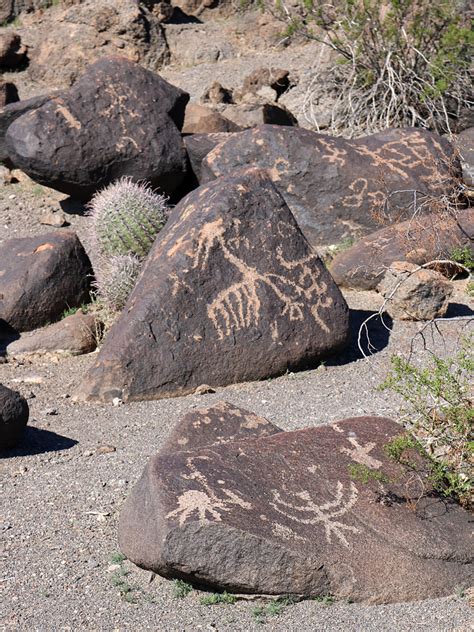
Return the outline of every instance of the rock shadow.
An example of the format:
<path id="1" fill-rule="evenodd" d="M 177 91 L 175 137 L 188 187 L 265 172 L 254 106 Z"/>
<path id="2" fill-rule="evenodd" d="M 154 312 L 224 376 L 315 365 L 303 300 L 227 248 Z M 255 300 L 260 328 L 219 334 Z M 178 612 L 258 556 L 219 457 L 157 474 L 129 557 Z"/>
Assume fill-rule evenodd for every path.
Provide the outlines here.
<path id="1" fill-rule="evenodd" d="M 0 357 L 5 356 L 7 346 L 12 342 L 20 338 L 20 333 L 14 328 L 10 326 L 7 322 L 0 318 Z"/>
<path id="2" fill-rule="evenodd" d="M 71 197 L 69 197 L 60 201 L 59 204 L 61 208 L 66 214 L 73 215 L 78 215 L 83 216 L 87 214 L 87 207 L 85 203 Z"/>
<path id="3" fill-rule="evenodd" d="M 66 450 L 71 448 L 78 443 L 78 441 L 58 434 L 54 432 L 33 427 L 27 426 L 24 431 L 17 446 L 7 450 L 0 451 L 0 458 L 16 457 L 23 456 L 29 456 L 51 452 Z"/>
<path id="4" fill-rule="evenodd" d="M 350 309 L 350 340 L 348 345 L 342 352 L 329 358 L 325 363 L 327 366 L 337 366 L 346 364 L 361 359 L 365 356 L 373 355 L 383 350 L 388 345 L 393 323 L 392 318 L 386 313 L 380 315 L 377 311 Z"/>
<path id="5" fill-rule="evenodd" d="M 449 303 L 447 311 L 444 318 L 469 317 L 469 316 L 474 317 L 474 312 L 468 305 L 461 303 Z"/>
<path id="6" fill-rule="evenodd" d="M 174 7 L 173 12 L 170 18 L 165 22 L 168 24 L 203 24 L 202 20 L 195 16 L 187 14 L 178 7 Z"/>

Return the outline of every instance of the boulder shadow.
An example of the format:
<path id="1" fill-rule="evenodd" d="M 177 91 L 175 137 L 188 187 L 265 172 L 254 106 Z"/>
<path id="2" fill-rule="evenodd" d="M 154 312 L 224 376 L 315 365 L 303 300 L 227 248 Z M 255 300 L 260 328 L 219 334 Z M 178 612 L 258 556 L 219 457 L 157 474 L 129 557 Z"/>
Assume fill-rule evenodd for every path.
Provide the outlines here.
<path id="1" fill-rule="evenodd" d="M 444 317 L 445 319 L 461 317 L 470 317 L 468 316 L 474 317 L 474 312 L 468 305 L 461 303 L 449 303 L 447 311 Z"/>
<path id="2" fill-rule="evenodd" d="M 29 456 L 51 452 L 61 451 L 69 449 L 76 445 L 78 441 L 58 434 L 54 432 L 33 427 L 27 425 L 17 446 L 9 449 L 0 451 L 0 459 L 4 458 L 24 456 Z"/>
<path id="3" fill-rule="evenodd" d="M 378 311 L 350 309 L 350 326 L 349 343 L 346 348 L 336 355 L 329 357 L 325 364 L 328 366 L 337 366 L 347 364 L 363 358 L 366 356 L 371 356 L 383 350 L 388 345 L 393 323 L 392 319 L 387 313 L 379 314 Z"/>
<path id="4" fill-rule="evenodd" d="M 17 330 L 10 326 L 7 322 L 0 318 L 0 357 L 5 356 L 7 346 L 12 342 L 20 338 L 20 334 Z"/>
<path id="5" fill-rule="evenodd" d="M 85 203 L 71 197 L 69 197 L 60 201 L 59 204 L 64 213 L 71 215 L 76 215 L 83 216 L 87 214 L 87 207 Z"/>
<path id="6" fill-rule="evenodd" d="M 171 17 L 166 20 L 167 24 L 201 24 L 204 22 L 197 17 L 193 15 L 186 14 L 183 10 L 178 7 L 174 7 Z"/>

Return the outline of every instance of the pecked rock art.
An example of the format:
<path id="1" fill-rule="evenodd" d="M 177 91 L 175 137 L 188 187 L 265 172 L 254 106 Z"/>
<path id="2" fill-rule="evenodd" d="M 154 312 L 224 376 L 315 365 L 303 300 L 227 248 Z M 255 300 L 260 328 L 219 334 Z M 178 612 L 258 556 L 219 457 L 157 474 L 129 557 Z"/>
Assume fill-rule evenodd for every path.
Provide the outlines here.
<path id="1" fill-rule="evenodd" d="M 83 383 L 78 394 L 81 399 L 107 401 L 117 396 L 125 400 L 167 397 L 192 392 L 203 383 L 213 386 L 264 378 L 307 366 L 344 346 L 348 333 L 348 310 L 344 299 L 321 261 L 306 242 L 286 204 L 265 172 L 255 170 L 232 177 L 220 179 L 189 194 L 175 209 L 168 223 L 156 241 L 135 289 L 121 317 L 111 331 L 96 362 Z"/>
<path id="2" fill-rule="evenodd" d="M 302 129 L 292 129 L 269 125 L 264 125 L 233 135 L 213 146 L 201 161 L 199 172 L 200 183 L 232 173 L 237 169 L 252 166 L 266 168 L 297 220 L 302 231 L 313 246 L 335 243 L 348 236 L 359 237 L 381 227 L 388 222 L 400 221 L 414 214 L 414 206 L 420 195 L 436 196 L 453 194 L 460 174 L 460 165 L 453 148 L 448 141 L 435 134 L 417 129 L 389 130 L 370 136 L 350 141 L 325 135 Z"/>
<path id="3" fill-rule="evenodd" d="M 124 58 L 114 57 L 102 59 L 91 65 L 73 87 L 49 99 L 46 103 L 16 119 L 6 132 L 6 150 L 11 161 L 36 181 L 80 199 L 88 200 L 93 193 L 122 176 L 129 176 L 137 180 L 146 180 L 166 194 L 172 194 L 182 181 L 186 173 L 186 154 L 179 130 L 183 122 L 185 108 L 189 95 L 168 83 L 158 75 Z"/>
<path id="4" fill-rule="evenodd" d="M 383 446 L 403 432 L 400 425 L 386 418 L 366 417 L 347 419 L 334 424 L 290 432 L 258 435 L 258 426 L 250 433 L 235 425 L 239 409 L 221 402 L 207 409 L 190 413 L 186 422 L 177 424 L 175 437 L 181 428 L 188 441 L 183 447 L 170 441 L 150 460 L 122 510 L 119 527 L 120 548 L 137 565 L 171 578 L 178 577 L 214 588 L 250 593 L 320 595 L 328 594 L 365 602 L 392 602 L 450 595 L 454 586 L 467 584 L 472 572 L 472 548 L 470 544 L 470 513 L 434 493 L 429 480 L 427 463 L 417 452 L 410 453 L 411 469 L 388 458 Z M 205 419 L 221 420 L 214 426 L 218 440 L 213 446 Z M 191 419 L 200 424 L 190 432 Z M 242 410 L 243 419 L 251 414 Z"/>

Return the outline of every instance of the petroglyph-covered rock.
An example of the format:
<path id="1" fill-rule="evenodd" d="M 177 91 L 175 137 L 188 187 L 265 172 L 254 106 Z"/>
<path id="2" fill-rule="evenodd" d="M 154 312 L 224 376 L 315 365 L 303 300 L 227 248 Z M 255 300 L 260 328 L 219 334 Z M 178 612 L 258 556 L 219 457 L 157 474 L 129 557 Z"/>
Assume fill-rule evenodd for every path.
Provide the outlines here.
<path id="1" fill-rule="evenodd" d="M 156 240 L 135 288 L 126 305 L 123 313 L 111 330 L 96 362 L 83 383 L 79 396 L 88 400 L 137 399 L 169 397 L 192 392 L 201 384 L 216 386 L 268 377 L 311 365 L 324 356 L 335 352 L 346 344 L 348 332 L 348 307 L 325 267 L 304 238 L 287 206 L 268 176 L 262 171 L 254 170 L 245 174 L 224 178 L 191 192 L 174 210 L 167 224 Z"/>
<path id="2" fill-rule="evenodd" d="M 474 189 L 474 127 L 470 127 L 458 135 L 456 142 L 461 158 L 462 164 L 463 179 L 465 184 L 471 189 Z"/>
<path id="3" fill-rule="evenodd" d="M 194 177 L 197 187 L 201 178 L 201 164 L 207 154 L 222 141 L 230 137 L 230 133 L 218 132 L 220 133 L 194 134 L 190 135 L 183 138 L 189 160 L 191 175 Z"/>
<path id="4" fill-rule="evenodd" d="M 236 440 L 207 445 L 209 433 L 201 443 L 194 439 L 209 411 L 194 418 L 200 423 L 181 452 L 174 441 L 152 458 L 126 503 L 120 519 L 119 539 L 122 552 L 137 565 L 170 578 L 176 577 L 218 589 L 251 593 L 317 595 L 331 594 L 341 598 L 374 603 L 412 600 L 449 595 L 455 585 L 466 585 L 472 575 L 470 513 L 436 494 L 430 484 L 428 463 L 413 449 L 406 454 L 416 471 L 388 458 L 383 446 L 404 432 L 398 424 L 386 418 L 365 417 L 348 419 L 331 425 L 255 438 L 237 434 L 231 418 L 229 435 Z M 216 436 L 226 436 L 224 418 L 216 429 Z"/>
<path id="5" fill-rule="evenodd" d="M 6 136 L 7 151 L 13 163 L 38 182 L 81 199 L 87 199 L 96 191 L 121 176 L 129 176 L 136 180 L 146 180 L 167 194 L 172 193 L 181 182 L 186 172 L 186 155 L 179 130 L 182 124 L 188 95 L 155 74 L 123 58 L 106 58 L 94 63 L 70 90 L 50 100 L 39 108 L 18 119 L 8 128 Z"/>
<path id="6" fill-rule="evenodd" d="M 425 215 L 378 230 L 358 242 L 353 246 L 337 255 L 330 265 L 330 271 L 338 285 L 358 289 L 375 289 L 390 265 L 396 261 L 406 261 L 419 265 L 438 259 L 450 258 L 452 251 L 456 248 L 474 245 L 474 208 L 457 211 L 455 217 L 445 213 Z"/>
<path id="7" fill-rule="evenodd" d="M 327 136 L 303 129 L 264 125 L 254 129 L 235 134 L 212 150 L 203 161 L 201 182 L 232 173 L 245 166 L 256 166 L 269 169 L 272 178 L 295 216 L 301 229 L 312 245 L 324 245 L 336 243 L 345 236 L 366 234 L 380 227 L 382 218 L 393 222 L 413 215 L 414 193 L 436 195 L 453 191 L 461 169 L 449 142 L 435 134 L 420 130 L 390 130 L 355 140 L 348 140 Z M 389 209 L 383 206 L 389 195 Z"/>
<path id="8" fill-rule="evenodd" d="M 59 318 L 63 311 L 72 307 L 76 307 L 89 300 L 92 274 L 91 264 L 76 234 L 68 230 L 60 230 L 34 237 L 9 239 L 0 246 L 0 329 L 5 324 L 19 331 L 28 331 L 45 325 Z"/>
<path id="9" fill-rule="evenodd" d="M 18 392 L 10 389 L 0 383 L 0 450 L 12 448 L 19 440 L 28 421 L 29 414 L 29 410 L 27 402 Z"/>

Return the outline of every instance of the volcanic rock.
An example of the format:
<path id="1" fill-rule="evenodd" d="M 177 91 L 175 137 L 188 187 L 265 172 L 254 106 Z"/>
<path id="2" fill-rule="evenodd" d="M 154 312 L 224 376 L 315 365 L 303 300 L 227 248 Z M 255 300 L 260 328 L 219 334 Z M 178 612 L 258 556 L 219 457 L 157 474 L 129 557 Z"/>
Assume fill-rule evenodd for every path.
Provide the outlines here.
<path id="1" fill-rule="evenodd" d="M 60 230 L 34 237 L 14 238 L 3 242 L 0 248 L 0 322 L 18 331 L 28 331 L 45 325 L 57 319 L 66 309 L 79 306 L 90 299 L 92 269 L 88 258 L 76 234 L 68 230 Z"/>
<path id="2" fill-rule="evenodd" d="M 348 334 L 348 307 L 323 263 L 306 242 L 285 202 L 264 171 L 252 171 L 217 180 L 192 192 L 178 204 L 154 244 L 137 283 L 119 319 L 109 332 L 95 365 L 91 368 L 78 393 L 80 399 L 99 401 L 150 399 L 181 395 L 193 391 L 202 384 L 214 386 L 265 378 L 308 366 L 345 346 Z"/>
<path id="3" fill-rule="evenodd" d="M 202 162 L 208 153 L 221 142 L 229 137 L 229 133 L 214 133 L 210 134 L 194 134 L 186 136 L 183 138 L 189 160 L 190 170 L 195 179 L 196 185 L 197 187 L 201 178 L 201 168 Z"/>
<path id="4" fill-rule="evenodd" d="M 463 179 L 465 184 L 472 189 L 474 189 L 474 127 L 470 127 L 462 132 L 457 136 L 456 144 L 460 154 L 462 167 Z"/>
<path id="5" fill-rule="evenodd" d="M 25 399 L 16 391 L 10 389 L 0 384 L 0 450 L 10 449 L 18 442 L 28 421 L 29 413 L 28 405 Z"/>
<path id="6" fill-rule="evenodd" d="M 232 423 L 230 433 L 236 440 L 203 446 L 211 439 L 208 434 L 201 445 L 192 440 L 182 449 L 170 443 L 150 460 L 122 510 L 119 527 L 119 544 L 124 554 L 137 565 L 169 578 L 178 578 L 214 589 L 245 593 L 317 596 L 332 595 L 340 599 L 374 603 L 405 601 L 447 596 L 456 585 L 466 585 L 472 576 L 472 547 L 470 541 L 470 513 L 436 493 L 429 480 L 429 463 L 413 448 L 404 455 L 412 467 L 390 459 L 383 447 L 404 433 L 401 426 L 386 418 L 359 417 L 324 426 L 254 438 L 235 435 Z M 224 419 L 215 433 L 226 436 Z"/>
<path id="7" fill-rule="evenodd" d="M 395 224 L 372 233 L 348 249 L 336 255 L 330 266 L 331 273 L 338 285 L 358 289 L 375 289 L 388 268 L 396 261 L 406 261 L 419 265 L 438 259 L 449 259 L 454 248 L 472 247 L 474 236 L 474 209 L 465 209 L 457 212 L 455 216 L 445 213 L 430 214 Z"/>
<path id="8" fill-rule="evenodd" d="M 449 141 L 435 134 L 420 129 L 388 130 L 368 137 L 352 140 L 332 137 L 299 128 L 264 125 L 254 129 L 235 134 L 212 150 L 203 161 L 202 182 L 233 173 L 237 169 L 248 166 L 267 168 L 306 237 L 313 246 L 333 244 L 350 234 L 357 235 L 366 234 L 380 227 L 382 220 L 393 222 L 402 220 L 412 215 L 414 197 L 448 195 L 455 191 L 460 173 L 460 167 Z"/>
<path id="9" fill-rule="evenodd" d="M 181 182 L 186 172 L 186 155 L 178 127 L 182 127 L 185 106 L 189 96 L 157 75 L 123 58 L 107 58 L 94 63 L 74 86 L 60 97 L 55 97 L 39 108 L 18 119 L 8 128 L 6 136 L 7 151 L 14 164 L 24 171 L 34 180 L 80 199 L 88 199 L 96 191 L 122 176 L 129 176 L 136 180 L 146 180 L 166 194 L 172 193 Z"/>
<path id="10" fill-rule="evenodd" d="M 189 103 L 186 108 L 185 117 L 182 132 L 184 134 L 193 134 L 197 133 L 201 134 L 234 132 L 241 131 L 241 127 L 218 113 L 204 106 L 193 103 Z"/>

